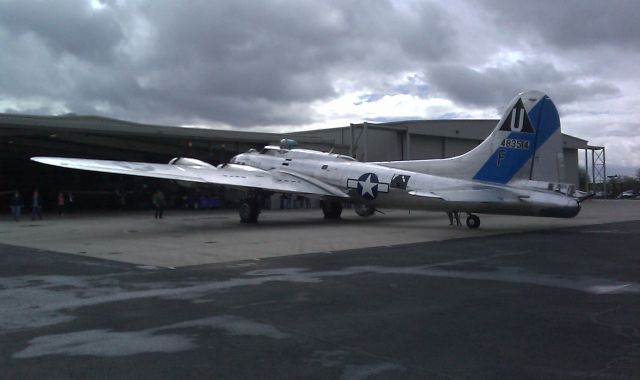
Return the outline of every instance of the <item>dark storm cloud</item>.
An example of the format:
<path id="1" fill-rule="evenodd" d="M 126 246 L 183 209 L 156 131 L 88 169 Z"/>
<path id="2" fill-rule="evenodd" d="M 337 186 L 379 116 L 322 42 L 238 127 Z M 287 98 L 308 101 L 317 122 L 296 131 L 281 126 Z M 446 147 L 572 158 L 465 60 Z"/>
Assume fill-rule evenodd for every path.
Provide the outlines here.
<path id="1" fill-rule="evenodd" d="M 460 54 L 459 59 L 438 64 L 426 65 L 425 74 L 429 82 L 437 93 L 465 106 L 486 107 L 504 104 L 519 92 L 531 89 L 538 89 L 551 95 L 560 107 L 570 103 L 606 97 L 618 97 L 623 95 L 623 87 L 629 79 L 637 77 L 637 69 L 628 62 L 637 61 L 640 41 L 640 7 L 636 1 L 599 1 L 583 0 L 551 1 L 510 1 L 487 0 L 474 3 L 484 18 L 462 26 L 468 30 L 473 30 L 476 34 L 460 31 L 461 43 L 468 52 L 473 44 L 473 54 Z M 520 60 L 515 60 L 509 53 L 516 53 Z"/>
<path id="2" fill-rule="evenodd" d="M 234 127 L 294 125 L 323 121 L 314 112 L 314 104 L 335 99 L 351 89 L 358 89 L 361 103 L 374 102 L 386 96 L 406 94 L 416 97 L 442 96 L 473 109 L 501 106 L 521 90 L 536 89 L 548 92 L 559 103 L 571 103 L 599 96 L 620 94 L 619 84 L 612 80 L 608 64 L 623 60 L 619 50 L 614 56 L 589 53 L 594 46 L 637 52 L 640 26 L 637 5 L 632 1 L 505 2 L 494 0 L 469 3 L 459 0 L 443 2 L 338 0 L 328 1 L 228 1 L 224 0 L 158 1 L 103 1 L 100 9 L 93 8 L 88 0 L 48 1 L 0 1 L 0 99 L 6 110 L 57 112 L 62 109 L 81 114 L 97 114 L 143 122 L 170 124 L 227 124 Z M 521 61 L 492 63 L 495 53 L 505 51 L 524 51 Z M 619 77 L 634 75 L 630 72 L 618 72 Z"/>
<path id="3" fill-rule="evenodd" d="M 213 101 L 196 109 L 198 117 L 205 119 L 217 118 L 238 126 L 241 119 L 247 123 L 283 123 L 308 122 L 313 119 L 307 104 L 312 101 L 332 98 L 337 95 L 333 83 L 335 79 L 347 74 L 349 79 L 366 81 L 368 76 L 390 73 L 410 67 L 409 61 L 398 57 L 411 56 L 422 59 L 438 60 L 452 50 L 445 45 L 430 38 L 418 38 L 422 35 L 439 35 L 441 41 L 447 40 L 448 30 L 438 19 L 442 12 L 437 6 L 420 6 L 417 11 L 426 13 L 434 20 L 430 24 L 418 15 L 397 13 L 389 2 L 300 2 L 292 3 L 270 2 L 190 2 L 190 7 L 177 7 L 171 3 L 160 3 L 146 8 L 142 14 L 154 21 L 154 32 L 151 41 L 152 51 L 145 57 L 144 66 L 150 73 L 148 86 L 181 94 L 187 93 Z M 246 107 L 227 107 L 229 98 L 256 104 L 259 109 L 265 103 L 275 107 L 273 114 L 284 114 L 277 108 L 294 112 L 285 119 L 255 113 L 254 121 L 244 113 L 235 120 L 229 110 Z M 181 102 L 184 98 L 177 98 L 181 106 L 193 109 L 192 105 Z"/>
<path id="4" fill-rule="evenodd" d="M 446 13 L 438 4 L 422 3 L 396 5 L 389 1 L 307 1 L 285 2 L 276 0 L 255 2 L 206 1 L 174 2 L 166 1 L 104 2 L 104 9 L 93 9 L 85 0 L 61 2 L 0 1 L 0 41 L 6 50 L 0 60 L 0 71 L 12 73 L 0 79 L 0 94 L 25 98 L 35 97 L 63 103 L 70 111 L 78 113 L 106 113 L 111 116 L 141 121 L 181 123 L 224 123 L 234 126 L 294 125 L 314 121 L 311 102 L 336 98 L 335 80 L 345 79 L 363 87 L 371 85 L 381 76 L 412 69 L 419 63 L 443 61 L 456 53 L 455 33 L 446 22 Z"/>
<path id="5" fill-rule="evenodd" d="M 460 65 L 434 65 L 429 68 L 428 73 L 430 82 L 448 98 L 466 105 L 485 107 L 504 104 L 520 92 L 532 89 L 536 89 L 547 93 L 560 103 L 568 103 L 587 98 L 596 97 L 600 95 L 614 95 L 619 93 L 618 88 L 611 84 L 601 81 L 596 81 L 586 84 L 580 84 L 578 73 L 562 72 L 551 63 L 515 61 L 513 64 L 498 68 L 488 68 L 481 71 Z"/>
<path id="6" fill-rule="evenodd" d="M 485 0 L 487 10 L 494 15 L 496 24 L 511 31 L 513 34 L 534 37 L 538 35 L 543 37 L 545 45 L 573 49 L 592 48 L 596 46 L 621 46 L 635 50 L 640 39 L 640 7 L 637 1 L 629 0 L 613 0 L 609 1 L 589 0 L 572 0 L 556 1 L 552 0 L 534 1 L 515 1 Z"/>
<path id="7" fill-rule="evenodd" d="M 67 53 L 84 60 L 110 60 L 115 46 L 123 38 L 123 34 L 111 11 L 93 12 L 86 1 L 74 0 L 53 2 L 49 1 L 18 1 L 14 2 L 4 1 L 0 2 L 0 26 L 15 38 L 30 35 L 46 44 L 52 52 L 59 54 Z"/>

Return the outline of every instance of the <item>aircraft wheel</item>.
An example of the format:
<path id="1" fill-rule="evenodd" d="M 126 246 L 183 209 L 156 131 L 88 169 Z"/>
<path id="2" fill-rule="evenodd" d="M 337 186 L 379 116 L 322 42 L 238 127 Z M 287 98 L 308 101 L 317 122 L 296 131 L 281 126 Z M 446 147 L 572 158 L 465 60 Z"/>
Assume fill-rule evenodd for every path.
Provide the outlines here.
<path id="1" fill-rule="evenodd" d="M 321 201 L 321 205 L 325 220 L 326 219 L 339 219 L 342 211 L 342 205 L 340 202 L 332 201 Z"/>
<path id="2" fill-rule="evenodd" d="M 242 223 L 256 223 L 259 215 L 260 211 L 257 201 L 254 199 L 247 199 L 240 204 L 239 211 L 240 219 Z"/>
<path id="3" fill-rule="evenodd" d="M 467 217 L 466 223 L 469 229 L 477 229 L 480 225 L 480 219 L 478 216 L 471 214 Z"/>
<path id="4" fill-rule="evenodd" d="M 357 215 L 361 216 L 362 217 L 368 217 L 374 214 L 376 209 L 372 206 L 364 204 L 354 204 L 353 208 Z"/>

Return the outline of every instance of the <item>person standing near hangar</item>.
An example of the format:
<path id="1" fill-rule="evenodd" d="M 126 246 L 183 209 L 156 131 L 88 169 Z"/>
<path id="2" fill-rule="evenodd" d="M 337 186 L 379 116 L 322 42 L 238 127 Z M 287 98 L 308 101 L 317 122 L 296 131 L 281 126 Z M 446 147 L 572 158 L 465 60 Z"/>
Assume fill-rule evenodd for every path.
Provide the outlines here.
<path id="1" fill-rule="evenodd" d="M 155 218 L 158 219 L 162 219 L 163 217 L 163 213 L 164 209 L 166 206 L 166 201 L 163 193 L 159 188 L 154 194 L 152 198 L 152 202 L 155 208 Z"/>
<path id="2" fill-rule="evenodd" d="M 31 220 L 37 220 L 35 219 L 41 220 L 42 218 L 42 199 L 39 193 L 38 189 L 35 189 L 32 196 L 32 211 Z"/>
<path id="3" fill-rule="evenodd" d="M 20 219 L 23 206 L 24 206 L 22 197 L 18 191 L 15 191 L 15 192 L 10 201 L 10 206 L 12 213 L 12 214 L 14 221 L 19 221 Z"/>

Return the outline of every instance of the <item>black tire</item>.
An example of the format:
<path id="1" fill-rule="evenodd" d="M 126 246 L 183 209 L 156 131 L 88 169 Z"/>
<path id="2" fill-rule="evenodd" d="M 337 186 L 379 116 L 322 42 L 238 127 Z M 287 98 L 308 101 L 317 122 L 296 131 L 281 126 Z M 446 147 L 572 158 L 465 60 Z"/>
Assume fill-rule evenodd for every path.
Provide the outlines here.
<path id="1" fill-rule="evenodd" d="M 468 228 L 473 229 L 475 229 L 479 228 L 480 224 L 480 219 L 478 216 L 470 214 L 467 218 L 466 223 Z"/>
<path id="2" fill-rule="evenodd" d="M 257 201 L 253 199 L 249 199 L 244 201 L 240 204 L 239 211 L 240 219 L 242 223 L 256 223 L 260 212 Z"/>
<path id="3" fill-rule="evenodd" d="M 342 209 L 342 205 L 340 202 L 332 201 L 321 201 L 321 205 L 325 220 L 326 219 L 339 219 L 341 215 Z"/>
<path id="4" fill-rule="evenodd" d="M 353 208 L 357 215 L 361 217 L 368 217 L 372 216 L 375 212 L 375 208 L 372 206 L 364 204 L 355 204 L 354 203 Z"/>

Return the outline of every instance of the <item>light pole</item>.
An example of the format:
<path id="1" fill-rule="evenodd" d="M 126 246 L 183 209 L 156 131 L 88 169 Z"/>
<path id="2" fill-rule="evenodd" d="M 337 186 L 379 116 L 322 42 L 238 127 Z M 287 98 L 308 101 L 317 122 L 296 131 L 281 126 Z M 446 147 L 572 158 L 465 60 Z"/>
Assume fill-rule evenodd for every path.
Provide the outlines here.
<path id="1" fill-rule="evenodd" d="M 616 175 L 609 175 L 611 176 L 607 176 L 607 177 L 611 183 L 611 198 L 613 199 L 615 195 L 615 186 L 616 182 L 615 180 L 620 176 Z M 604 197 L 607 198 L 606 190 L 605 191 Z M 605 189 L 606 189 L 606 185 L 605 184 Z"/>

